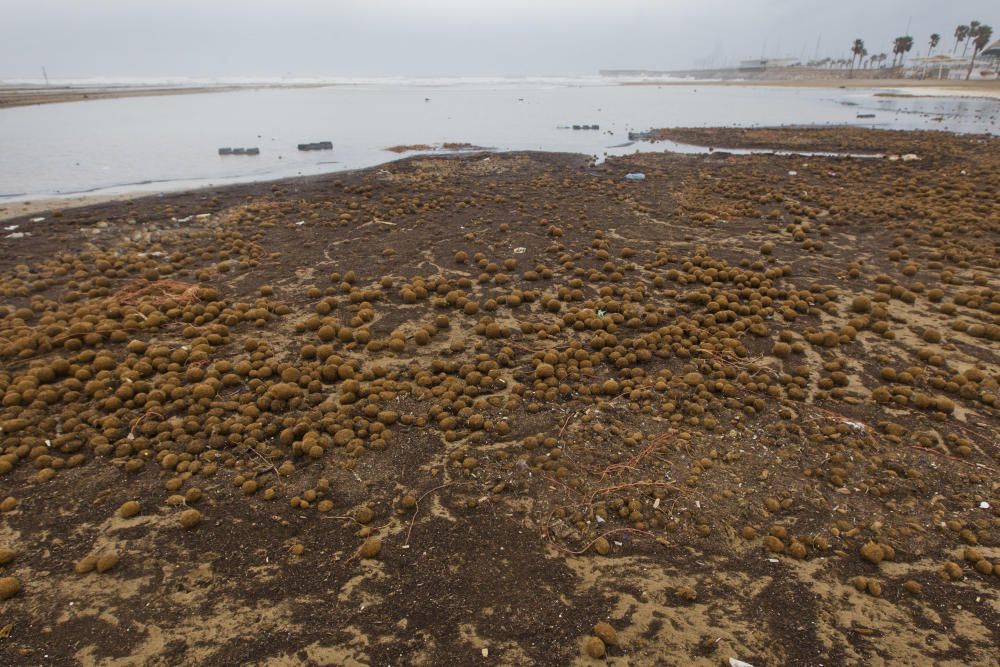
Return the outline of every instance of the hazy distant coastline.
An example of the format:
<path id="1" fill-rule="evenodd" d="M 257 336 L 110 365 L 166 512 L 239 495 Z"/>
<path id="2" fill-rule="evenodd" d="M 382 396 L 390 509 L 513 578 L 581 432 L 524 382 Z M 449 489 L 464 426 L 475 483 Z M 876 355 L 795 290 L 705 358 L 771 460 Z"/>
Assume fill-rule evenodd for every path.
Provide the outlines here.
<path id="1" fill-rule="evenodd" d="M 861 78 L 849 79 L 835 76 L 803 78 L 782 78 L 756 77 L 748 78 L 718 77 L 719 70 L 709 70 L 684 72 L 684 76 L 630 76 L 613 73 L 621 70 L 609 70 L 601 77 L 527 77 L 406 79 L 402 78 L 339 79 L 283 82 L 274 81 L 165 83 L 62 83 L 51 85 L 36 83 L 0 83 L 0 109 L 35 105 L 133 97 L 200 94 L 259 89 L 317 88 L 339 85 L 385 84 L 437 86 L 471 82 L 486 85 L 500 85 L 523 82 L 569 85 L 681 86 L 696 84 L 700 86 L 768 86 L 818 88 L 919 88 L 930 93 L 932 89 L 939 94 L 1000 98 L 1000 80 L 924 80 L 901 78 Z"/>
<path id="2" fill-rule="evenodd" d="M 986 98 L 1000 99 L 1000 80 L 974 80 L 968 81 L 944 80 L 890 79 L 885 78 L 871 79 L 815 78 L 817 79 L 719 79 L 701 80 L 651 79 L 639 81 L 623 81 L 619 85 L 632 86 L 673 86 L 682 85 L 717 86 L 765 87 L 806 88 L 917 89 L 911 96 L 934 95 L 964 97 L 968 96 Z"/>
<path id="3" fill-rule="evenodd" d="M 333 84 L 279 83 L 249 83 L 247 84 L 219 84 L 157 85 L 139 84 L 115 85 L 83 84 L 75 85 L 13 84 L 0 84 L 0 109 L 6 108 L 47 104 L 131 97 L 211 93 L 264 88 L 299 88 L 320 87 Z"/>

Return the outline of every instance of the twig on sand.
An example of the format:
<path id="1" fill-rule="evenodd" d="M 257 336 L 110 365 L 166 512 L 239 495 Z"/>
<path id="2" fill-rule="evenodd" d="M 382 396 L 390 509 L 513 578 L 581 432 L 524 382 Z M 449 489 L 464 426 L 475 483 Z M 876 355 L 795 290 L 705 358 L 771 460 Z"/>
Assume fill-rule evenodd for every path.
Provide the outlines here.
<path id="1" fill-rule="evenodd" d="M 996 473 L 1000 473 L 1000 469 L 981 463 L 969 461 L 929 448 L 917 445 L 909 445 L 910 448 L 930 453 L 940 457 L 948 459 L 968 466 L 981 468 Z"/>
<path id="2" fill-rule="evenodd" d="M 428 495 L 436 491 L 451 485 L 454 483 L 449 481 L 433 488 L 425 492 L 416 500 L 413 514 L 407 532 L 403 547 L 408 547 L 410 543 L 410 538 L 420 507 L 420 502 Z"/>
<path id="3" fill-rule="evenodd" d="M 623 528 L 618 528 L 607 531 L 599 535 L 585 545 L 582 549 L 576 550 L 572 550 L 565 547 L 550 539 L 549 542 L 559 550 L 570 555 L 580 555 L 586 552 L 599 540 L 613 534 L 620 533 L 632 533 L 650 537 L 655 539 L 656 535 L 648 531 L 632 528 L 625 527 Z"/>
<path id="4" fill-rule="evenodd" d="M 160 305 L 172 300 L 180 304 L 184 304 L 199 300 L 197 296 L 199 285 L 170 279 L 161 279 L 143 286 L 133 283 L 122 288 L 112 297 L 113 301 L 119 303 L 130 303 L 138 301 L 141 297 L 151 296 L 155 304 Z"/>
<path id="5" fill-rule="evenodd" d="M 567 484 L 548 475 L 540 474 L 540 477 L 550 482 L 561 486 L 578 495 L 583 495 L 583 493 Z"/>
<path id="6" fill-rule="evenodd" d="M 134 438 L 135 429 L 148 417 L 155 416 L 162 420 L 165 418 L 161 413 L 154 411 L 150 411 L 141 415 L 132 422 L 128 435 L 129 439 Z"/>
<path id="7" fill-rule="evenodd" d="M 346 520 L 351 521 L 359 525 L 363 525 L 355 517 L 344 515 L 327 515 L 320 518 L 328 520 L 335 519 Z"/>
<path id="8" fill-rule="evenodd" d="M 257 450 L 254 447 L 250 446 L 249 449 L 251 451 L 256 455 L 268 466 L 272 469 L 278 479 L 280 480 L 280 474 L 278 470 L 270 460 L 265 457 Z"/>
<path id="9" fill-rule="evenodd" d="M 590 499 L 589 504 L 593 504 L 594 500 L 599 496 L 629 488 L 649 487 L 658 488 L 664 488 L 673 491 L 686 491 L 685 487 L 680 487 L 670 482 L 663 482 L 651 480 L 641 480 L 641 481 L 619 484 L 601 488 L 592 493 Z"/>
<path id="10" fill-rule="evenodd" d="M 563 434 L 571 420 L 579 413 L 579 411 L 575 411 L 567 415 L 557 436 L 556 440 L 561 440 Z"/>
<path id="11" fill-rule="evenodd" d="M 653 439 L 653 440 L 635 456 L 625 462 L 608 466 L 603 472 L 600 479 L 602 481 L 611 475 L 615 475 L 623 472 L 626 470 L 637 470 L 638 464 L 645 458 L 653 453 L 662 445 L 669 441 L 673 434 L 670 430 Z"/>

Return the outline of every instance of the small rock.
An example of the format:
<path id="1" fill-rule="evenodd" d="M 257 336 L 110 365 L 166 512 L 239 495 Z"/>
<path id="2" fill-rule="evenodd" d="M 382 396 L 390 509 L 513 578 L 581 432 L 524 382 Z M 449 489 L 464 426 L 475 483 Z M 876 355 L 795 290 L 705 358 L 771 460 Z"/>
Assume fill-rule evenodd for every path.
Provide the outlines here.
<path id="1" fill-rule="evenodd" d="M 596 553 L 600 555 L 605 556 L 609 554 L 611 548 L 610 543 L 605 537 L 600 537 L 593 543 L 593 547 Z"/>
<path id="2" fill-rule="evenodd" d="M 180 523 L 183 528 L 190 529 L 198 525 L 202 519 L 202 516 L 201 512 L 195 509 L 188 509 L 180 514 Z"/>
<path id="3" fill-rule="evenodd" d="M 593 629 L 593 634 L 607 645 L 610 646 L 616 646 L 618 642 L 616 630 L 607 622 L 598 622 Z"/>
<path id="4" fill-rule="evenodd" d="M 366 540 L 365 541 L 360 548 L 360 554 L 362 558 L 369 559 L 377 558 L 382 548 L 381 538 L 377 537 L 371 537 Z"/>
<path id="5" fill-rule="evenodd" d="M 882 561 L 885 555 L 882 548 L 879 544 L 870 541 L 861 547 L 860 553 L 863 558 L 877 565 Z"/>
<path id="6" fill-rule="evenodd" d="M 6 600 L 11 598 L 18 594 L 21 589 L 19 580 L 13 577 L 4 577 L 0 579 L 0 600 Z"/>
<path id="7" fill-rule="evenodd" d="M 141 508 L 139 503 L 135 500 L 131 500 L 126 502 L 119 508 L 118 513 L 121 518 L 127 519 L 137 515 L 140 511 Z"/>
<path id="8" fill-rule="evenodd" d="M 103 573 L 112 569 L 118 565 L 119 561 L 119 557 L 117 553 L 112 551 L 105 554 L 98 558 L 95 564 L 96 569 L 99 573 Z"/>
<path id="9" fill-rule="evenodd" d="M 588 656 L 595 658 L 601 658 L 605 656 L 606 650 L 605 643 L 598 637 L 592 636 L 587 639 L 585 646 L 585 650 Z"/>

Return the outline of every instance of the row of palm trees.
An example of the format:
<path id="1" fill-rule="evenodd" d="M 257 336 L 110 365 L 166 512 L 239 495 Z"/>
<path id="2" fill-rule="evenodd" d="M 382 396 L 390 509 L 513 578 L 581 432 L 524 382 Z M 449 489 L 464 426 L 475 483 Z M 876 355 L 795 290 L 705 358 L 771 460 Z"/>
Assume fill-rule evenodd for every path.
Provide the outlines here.
<path id="1" fill-rule="evenodd" d="M 852 56 L 849 62 L 850 66 L 850 75 L 853 76 L 853 71 L 855 68 L 855 64 L 867 66 L 882 63 L 888 58 L 887 54 L 883 53 L 864 59 L 870 55 L 865 46 L 864 40 L 857 37 L 850 48 Z M 892 52 L 893 56 L 892 67 L 896 67 L 897 57 L 902 66 L 903 56 L 913 48 L 913 39 L 910 35 L 895 38 Z"/>
<path id="2" fill-rule="evenodd" d="M 964 58 L 971 40 L 973 46 L 973 52 L 967 73 L 966 79 L 969 79 L 973 70 L 976 58 L 979 52 L 983 50 L 989 43 L 992 36 L 992 27 L 986 24 L 982 24 L 977 21 L 971 21 L 969 25 L 961 25 L 957 26 L 954 34 L 956 38 L 956 43 L 952 53 L 956 52 L 959 42 L 964 40 L 963 56 Z"/>
<path id="3" fill-rule="evenodd" d="M 968 80 L 973 70 L 976 57 L 989 43 L 992 36 L 992 26 L 972 20 L 969 25 L 959 25 L 953 33 L 956 41 L 952 52 L 956 54 L 959 43 L 963 43 L 963 57 L 965 57 L 969 44 L 974 47 L 966 78 Z M 866 67 L 884 62 L 887 58 L 887 54 L 883 53 L 870 57 L 862 39 L 858 38 L 853 41 L 850 51 L 852 55 L 850 61 L 825 59 L 815 64 L 850 64 L 850 76 L 854 76 L 855 62 Z M 892 51 L 893 55 L 892 67 L 901 66 L 906 54 L 912 50 L 914 43 L 913 36 L 899 36 L 894 39 Z M 929 40 L 928 56 L 932 54 L 934 49 L 940 44 L 941 34 L 932 33 Z"/>
<path id="4" fill-rule="evenodd" d="M 957 52 L 958 45 L 963 43 L 963 50 L 962 57 L 966 56 L 970 41 L 974 43 L 980 40 L 981 34 L 986 33 L 985 40 L 987 43 L 992 34 L 992 27 L 982 24 L 978 21 L 971 21 L 969 25 L 960 25 L 956 27 L 954 34 L 956 40 L 953 49 L 953 54 Z"/>
<path id="5" fill-rule="evenodd" d="M 867 55 L 868 57 L 868 52 L 862 39 L 859 38 L 854 40 L 851 49 L 852 57 L 850 61 L 850 66 L 851 70 L 850 75 L 853 76 L 853 71 L 855 67 L 855 61 L 857 60 L 860 64 Z"/>

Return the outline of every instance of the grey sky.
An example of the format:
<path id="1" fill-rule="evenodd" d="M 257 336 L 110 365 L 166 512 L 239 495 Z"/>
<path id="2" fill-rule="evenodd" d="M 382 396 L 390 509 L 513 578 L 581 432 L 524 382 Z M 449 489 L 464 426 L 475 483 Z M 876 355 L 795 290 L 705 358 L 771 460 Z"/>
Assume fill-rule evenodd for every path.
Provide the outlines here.
<path id="1" fill-rule="evenodd" d="M 903 34 L 911 18 L 916 53 L 926 53 L 930 32 L 942 34 L 940 50 L 952 50 L 954 26 L 974 19 L 997 26 L 1000 21 L 1000 2 L 989 0 L 428 0 L 0 0 L 0 79 L 39 78 L 43 64 L 52 77 L 154 77 L 401 76 L 593 74 L 600 68 L 680 68 L 729 64 L 761 54 L 812 58 L 821 35 L 820 56 L 845 57 L 853 37 L 863 38 L 870 53 L 891 52 L 892 37 Z"/>

